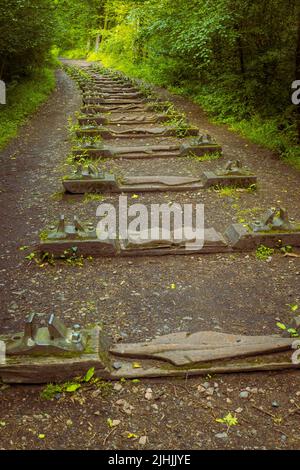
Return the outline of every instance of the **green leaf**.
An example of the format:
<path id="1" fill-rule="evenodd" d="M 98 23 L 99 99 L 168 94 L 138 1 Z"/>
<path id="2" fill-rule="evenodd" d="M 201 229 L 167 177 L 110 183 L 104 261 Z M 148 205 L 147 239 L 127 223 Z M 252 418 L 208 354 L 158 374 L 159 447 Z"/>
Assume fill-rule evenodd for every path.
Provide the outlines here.
<path id="1" fill-rule="evenodd" d="M 278 322 L 277 324 L 276 322 L 276 326 L 282 330 L 286 330 L 287 329 L 286 325 L 285 325 L 282 323 Z"/>
<path id="2" fill-rule="evenodd" d="M 95 369 L 94 367 L 89 369 L 84 377 L 84 382 L 89 382 L 94 375 L 95 373 Z"/>
<path id="3" fill-rule="evenodd" d="M 34 259 L 36 255 L 35 254 L 33 251 L 32 253 L 31 253 L 24 258 L 28 260 L 30 261 Z"/>
<path id="4" fill-rule="evenodd" d="M 290 328 L 287 330 L 288 332 L 291 336 L 292 337 L 299 337 L 299 334 L 297 330 L 293 328 Z"/>
<path id="5" fill-rule="evenodd" d="M 238 424 L 238 419 L 230 413 L 228 413 L 224 418 L 220 418 L 216 419 L 216 422 L 223 424 L 225 424 L 229 427 L 234 426 Z"/>
<path id="6" fill-rule="evenodd" d="M 289 306 L 292 312 L 296 312 L 298 310 L 299 306 L 296 304 L 289 304 Z"/>
<path id="7" fill-rule="evenodd" d="M 81 386 L 80 384 L 74 383 L 75 384 L 71 384 L 66 387 L 66 392 L 72 393 L 77 391 Z"/>
<path id="8" fill-rule="evenodd" d="M 108 418 L 107 421 L 108 426 L 111 428 L 113 427 L 113 420 L 110 418 Z"/>

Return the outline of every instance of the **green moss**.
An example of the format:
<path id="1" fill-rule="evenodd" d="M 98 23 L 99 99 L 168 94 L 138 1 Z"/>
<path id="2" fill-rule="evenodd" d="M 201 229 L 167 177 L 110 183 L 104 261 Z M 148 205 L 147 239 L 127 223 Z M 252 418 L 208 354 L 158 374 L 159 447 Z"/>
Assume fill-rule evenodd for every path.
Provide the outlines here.
<path id="1" fill-rule="evenodd" d="M 95 201 L 99 202 L 104 200 L 104 196 L 100 194 L 89 193 L 85 193 L 83 200 L 83 203 L 86 204 L 90 202 L 94 202 Z"/>
<path id="2" fill-rule="evenodd" d="M 222 157 L 222 153 L 220 152 L 210 152 L 200 156 L 192 152 L 188 152 L 190 153 L 188 154 L 191 158 L 200 162 L 211 161 L 219 159 Z"/>
<path id="3" fill-rule="evenodd" d="M 48 231 L 46 230 L 44 230 L 40 232 L 39 236 L 41 241 L 44 241 L 48 239 Z"/>
<path id="4" fill-rule="evenodd" d="M 293 229 L 277 228 L 279 229 L 273 228 L 271 229 L 273 230 L 268 230 L 256 232 L 256 233 L 263 234 L 270 234 L 268 235 L 276 234 L 280 235 L 297 233 L 300 232 L 300 224 L 294 224 L 294 228 Z M 248 226 L 248 229 L 251 233 L 252 231 L 252 230 L 250 226 Z"/>
<path id="5" fill-rule="evenodd" d="M 233 186 L 228 186 L 226 187 L 218 187 L 217 186 L 216 191 L 219 195 L 221 197 L 239 198 L 239 194 L 237 191 L 238 188 Z"/>
<path id="6" fill-rule="evenodd" d="M 163 370 L 167 370 L 171 372 L 178 371 L 178 372 L 182 371 L 186 371 L 186 372 L 198 369 L 209 369 L 213 367 L 213 363 L 212 362 L 208 363 L 201 362 L 199 363 L 188 364 L 185 366 L 177 366 L 165 363 L 161 363 L 159 367 Z"/>
<path id="7" fill-rule="evenodd" d="M 63 392 L 63 386 L 56 384 L 49 383 L 42 391 L 41 390 L 40 396 L 42 399 L 47 400 L 52 400 L 55 396 L 55 395 L 59 394 Z"/>
<path id="8" fill-rule="evenodd" d="M 50 198 L 54 200 L 55 201 L 61 201 L 63 198 L 64 194 L 65 193 L 61 191 L 59 192 L 58 192 L 51 194 Z"/>

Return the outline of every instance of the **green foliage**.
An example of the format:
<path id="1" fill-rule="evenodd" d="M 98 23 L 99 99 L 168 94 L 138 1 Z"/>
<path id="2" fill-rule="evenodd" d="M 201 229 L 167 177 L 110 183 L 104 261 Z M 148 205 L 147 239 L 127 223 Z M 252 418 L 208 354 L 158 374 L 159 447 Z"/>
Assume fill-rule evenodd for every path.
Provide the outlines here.
<path id="1" fill-rule="evenodd" d="M 10 139 L 16 136 L 20 126 L 25 123 L 28 117 L 35 112 L 38 108 L 47 98 L 55 86 L 54 70 L 44 69 L 35 73 L 34 76 L 25 80 L 19 84 L 12 84 L 8 87 L 7 104 L 0 107 L 0 148 L 4 147 Z"/>
<path id="2" fill-rule="evenodd" d="M 265 261 L 269 259 L 274 253 L 274 249 L 266 247 L 267 246 L 262 245 L 258 247 L 256 251 L 256 257 L 258 260 Z"/>
<path id="3" fill-rule="evenodd" d="M 286 255 L 287 254 L 292 253 L 293 251 L 293 247 L 290 245 L 285 245 L 287 246 L 283 246 L 280 248 L 280 252 Z"/>
<path id="4" fill-rule="evenodd" d="M 249 139 L 253 142 L 280 153 L 284 159 L 285 159 L 296 167 L 300 169 L 300 147 L 298 144 L 295 124 L 289 126 L 287 122 L 282 121 L 282 118 L 265 119 L 255 116 L 248 120 L 243 120 L 239 122 L 235 122 L 230 125 L 231 129 L 238 132 Z M 282 131 L 279 130 L 283 127 Z"/>
<path id="5" fill-rule="evenodd" d="M 276 325 L 278 328 L 284 331 L 287 329 L 286 325 L 280 322 L 277 322 Z"/>
<path id="6" fill-rule="evenodd" d="M 100 42 L 105 21 L 105 9 L 106 0 L 56 0 L 55 16 L 56 28 L 56 40 L 61 51 L 72 51 L 69 53 L 62 53 L 60 54 L 71 59 L 76 59 L 85 58 L 87 54 L 94 46 L 97 36 Z"/>
<path id="7" fill-rule="evenodd" d="M 217 187 L 216 190 L 218 193 L 220 197 L 226 197 L 234 199 L 239 197 L 239 195 L 237 192 L 237 187 L 232 186 L 229 186 L 225 187 Z"/>
<path id="8" fill-rule="evenodd" d="M 294 328 L 289 328 L 284 324 L 280 322 L 277 322 L 276 325 L 279 329 L 283 331 L 287 331 L 289 333 L 290 337 L 295 338 L 299 337 L 299 335 L 296 329 Z"/>
<path id="9" fill-rule="evenodd" d="M 300 148 L 297 127 L 298 119 L 295 107 L 291 105 L 291 83 L 296 78 L 295 71 L 297 67 L 296 59 L 299 8 L 297 0 L 280 0 L 231 1 L 227 0 L 158 0 L 136 1 L 106 0 L 98 17 L 100 40 L 99 50 L 92 50 L 88 57 L 92 60 L 101 59 L 105 66 L 113 66 L 133 77 L 141 78 L 154 84 L 166 86 L 174 92 L 191 97 L 220 121 L 259 144 L 281 153 L 287 160 L 300 167 Z"/>
<path id="10" fill-rule="evenodd" d="M 230 413 L 227 414 L 227 415 L 222 418 L 218 418 L 217 417 L 216 422 L 223 424 L 225 424 L 227 427 L 227 433 L 231 427 L 238 425 L 238 419 Z"/>
<path id="11" fill-rule="evenodd" d="M 173 92 L 190 97 L 198 103 L 216 119 L 255 142 L 278 152 L 291 163 L 300 167 L 300 114 L 291 103 L 291 83 L 300 75 L 300 8 L 298 0 L 207 0 L 79 0 L 7 0 L 0 5 L 0 77 L 12 81 L 26 74 L 30 74 L 49 57 L 56 57 L 63 52 L 69 58 L 87 58 L 92 61 L 101 59 L 104 65 L 116 67 L 129 75 L 157 85 L 168 87 Z M 186 123 L 176 120 L 180 135 L 184 134 Z M 74 76 L 80 85 L 84 84 L 85 78 L 74 72 Z M 6 132 L 10 133 L 10 122 L 5 122 Z"/>
<path id="12" fill-rule="evenodd" d="M 170 126 L 176 129 L 176 134 L 178 138 L 182 138 L 186 137 L 187 133 L 187 132 L 191 127 L 187 120 L 186 115 L 183 113 L 178 112 L 175 108 L 171 102 L 170 104 L 166 113 L 167 113 L 169 119 L 165 124 Z"/>
<path id="13" fill-rule="evenodd" d="M 93 377 L 95 373 L 95 368 L 93 367 L 94 368 L 90 368 L 87 372 L 83 379 L 84 382 L 89 382 Z"/>
<path id="14" fill-rule="evenodd" d="M 53 39 L 54 29 L 54 0 L 6 0 L 0 4 L 0 79 L 10 81 L 24 75 L 30 75 L 35 67 L 42 65 L 46 58 L 50 57 L 49 53 Z"/>
<path id="15" fill-rule="evenodd" d="M 45 400 L 50 400 L 54 399 L 57 394 L 70 393 L 74 393 L 80 389 L 81 388 L 81 384 L 77 381 L 73 380 L 75 381 L 68 382 L 61 384 L 53 384 L 51 383 L 46 385 L 40 394 L 40 397 Z"/>
<path id="16" fill-rule="evenodd" d="M 83 60 L 87 58 L 87 51 L 83 49 L 77 48 L 73 49 L 72 49 L 64 51 L 60 51 L 60 55 L 63 57 L 67 59 L 78 60 Z"/>
<path id="17" fill-rule="evenodd" d="M 299 337 L 299 333 L 296 328 L 286 326 L 285 324 L 281 322 L 277 322 L 276 325 L 281 331 L 287 331 L 285 332 L 289 333 L 290 337 L 294 338 L 298 338 Z M 298 315 L 297 314 L 299 308 L 298 304 L 287 304 L 288 308 L 289 306 L 290 314 L 294 315 Z"/>
<path id="18" fill-rule="evenodd" d="M 83 377 L 77 377 L 70 381 L 60 384 L 47 384 L 41 392 L 40 395 L 41 399 L 50 400 L 54 399 L 57 394 L 74 394 L 81 388 L 84 392 L 84 387 L 94 386 L 98 389 L 100 389 L 103 396 L 107 395 L 111 390 L 112 386 L 110 382 L 107 382 L 99 378 L 95 378 L 95 368 L 90 368 Z"/>
<path id="19" fill-rule="evenodd" d="M 63 388 L 61 385 L 55 384 L 49 383 L 51 384 L 47 384 L 41 392 L 40 395 L 41 398 L 45 400 L 52 400 L 55 396 L 55 395 L 59 394 L 63 392 Z"/>
<path id="20" fill-rule="evenodd" d="M 104 197 L 104 196 L 100 194 L 86 193 L 85 193 L 83 201 L 86 205 L 87 204 L 90 202 L 98 201 L 97 202 L 103 201 Z"/>
<path id="21" fill-rule="evenodd" d="M 298 311 L 299 307 L 297 304 L 288 304 L 289 307 L 291 312 L 294 313 Z"/>
<path id="22" fill-rule="evenodd" d="M 66 386 L 65 387 L 65 391 L 69 393 L 73 393 L 77 391 L 80 387 L 81 389 L 81 384 L 77 383 L 71 383 Z"/>

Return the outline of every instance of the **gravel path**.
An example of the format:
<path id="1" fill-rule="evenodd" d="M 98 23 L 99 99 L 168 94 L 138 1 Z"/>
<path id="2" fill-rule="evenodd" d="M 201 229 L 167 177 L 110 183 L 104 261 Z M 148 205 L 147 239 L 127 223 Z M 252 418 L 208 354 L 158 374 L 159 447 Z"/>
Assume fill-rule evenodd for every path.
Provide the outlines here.
<path id="1" fill-rule="evenodd" d="M 44 226 L 62 213 L 68 217 L 77 214 L 84 220 L 94 219 L 98 201 L 85 202 L 83 197 L 62 197 L 61 177 L 69 171 L 64 162 L 71 147 L 68 137 L 67 119 L 80 109 L 81 97 L 76 85 L 61 71 L 57 71 L 57 88 L 49 100 L 21 131 L 19 137 L 0 153 L 0 216 L 2 220 L 0 266 L 1 332 L 5 333 L 21 329 L 25 315 L 35 310 L 47 318 L 53 311 L 68 324 L 101 321 L 112 340 L 123 338 L 127 341 L 145 340 L 159 334 L 206 329 L 227 332 L 253 334 L 277 334 L 276 321 L 288 322 L 291 315 L 287 304 L 300 304 L 300 258 L 289 258 L 276 253 L 269 262 L 258 261 L 254 254 L 191 256 L 136 259 L 101 259 L 84 262 L 82 267 L 63 264 L 41 268 L 25 259 L 20 247 L 34 244 Z M 188 380 L 156 380 L 86 387 L 74 395 L 58 394 L 52 402 L 40 398 L 41 387 L 24 386 L 0 387 L 0 448 L 5 449 L 138 449 L 190 449 L 233 448 L 237 449 L 298 448 L 300 440 L 299 424 L 300 382 L 298 371 L 200 378 Z M 250 143 L 221 126 L 212 125 L 198 106 L 185 99 L 158 91 L 187 114 L 191 122 L 215 136 L 224 149 L 224 160 L 239 158 L 259 176 L 259 188 L 256 193 L 238 192 L 227 195 L 210 191 L 196 193 L 142 194 L 137 201 L 145 204 L 167 202 L 205 202 L 206 224 L 222 231 L 231 222 L 251 217 L 274 205 L 284 205 L 293 217 L 300 219 L 300 173 L 287 165 L 270 152 Z M 108 167 L 122 174 L 176 174 L 193 175 L 216 166 L 216 162 L 201 162 L 182 158 L 172 160 L 107 162 Z M 230 412 L 238 417 L 238 424 L 227 433 L 225 425 L 215 421 Z M 108 195 L 104 201 L 117 203 L 117 196 Z M 113 428 L 109 428 L 108 418 L 120 422 Z"/>

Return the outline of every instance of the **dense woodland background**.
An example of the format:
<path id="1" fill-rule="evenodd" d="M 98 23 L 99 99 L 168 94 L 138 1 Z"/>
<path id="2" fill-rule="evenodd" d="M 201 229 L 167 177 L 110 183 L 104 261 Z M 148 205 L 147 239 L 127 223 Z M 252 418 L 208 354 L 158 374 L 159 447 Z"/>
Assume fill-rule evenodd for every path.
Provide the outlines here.
<path id="1" fill-rule="evenodd" d="M 56 55 L 101 61 L 106 65 L 119 68 L 129 74 L 169 88 L 174 92 L 189 95 L 219 120 L 226 123 L 255 141 L 278 151 L 292 162 L 300 164 L 300 108 L 291 103 L 291 83 L 300 77 L 300 0 L 63 0 L 0 0 L 0 77 L 15 86 L 36 73 L 40 73 L 40 82 L 46 77 L 40 71 L 50 68 Z"/>

